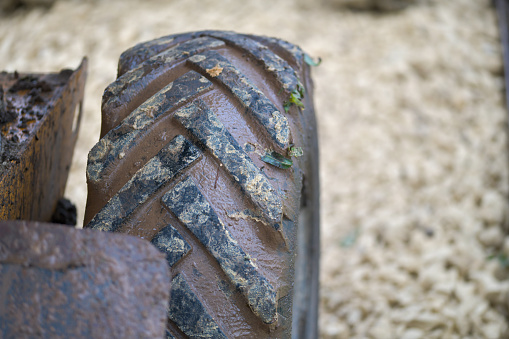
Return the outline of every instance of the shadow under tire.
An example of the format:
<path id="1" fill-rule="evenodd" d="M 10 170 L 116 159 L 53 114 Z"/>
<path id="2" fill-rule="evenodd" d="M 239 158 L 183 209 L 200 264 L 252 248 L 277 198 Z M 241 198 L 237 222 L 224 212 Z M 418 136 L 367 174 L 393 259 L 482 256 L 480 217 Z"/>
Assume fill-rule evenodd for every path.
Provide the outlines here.
<path id="1" fill-rule="evenodd" d="M 136 45 L 120 56 L 117 80 L 108 86 L 103 94 L 101 138 L 89 153 L 87 169 L 88 195 L 84 226 L 105 231 L 129 233 L 150 241 L 165 254 L 172 273 L 172 282 L 167 333 L 167 338 L 317 338 L 319 246 L 319 205 L 318 150 L 309 66 L 304 61 L 304 53 L 296 46 L 278 39 L 218 31 L 204 31 L 168 36 Z"/>

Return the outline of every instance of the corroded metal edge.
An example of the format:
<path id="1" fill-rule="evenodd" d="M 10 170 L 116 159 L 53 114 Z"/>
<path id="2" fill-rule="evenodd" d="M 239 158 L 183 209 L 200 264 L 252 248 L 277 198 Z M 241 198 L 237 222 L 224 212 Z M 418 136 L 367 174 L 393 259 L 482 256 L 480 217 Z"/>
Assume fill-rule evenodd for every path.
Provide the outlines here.
<path id="1" fill-rule="evenodd" d="M 78 135 L 88 63 L 85 57 L 79 66 L 70 76 L 59 96 L 53 98 L 47 105 L 48 109 L 39 128 L 33 131 L 30 135 L 25 148 L 20 151 L 18 160 L 2 164 L 0 183 L 0 219 L 21 219 L 43 221 L 49 221 L 59 199 L 63 196 L 75 146 Z"/>

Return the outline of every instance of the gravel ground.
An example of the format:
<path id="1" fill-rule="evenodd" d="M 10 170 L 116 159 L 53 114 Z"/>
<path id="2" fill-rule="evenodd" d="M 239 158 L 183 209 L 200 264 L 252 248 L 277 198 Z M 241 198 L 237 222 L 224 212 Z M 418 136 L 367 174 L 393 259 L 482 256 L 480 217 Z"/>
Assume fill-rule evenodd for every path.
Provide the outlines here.
<path id="1" fill-rule="evenodd" d="M 489 0 L 419 1 L 401 12 L 381 13 L 347 11 L 338 0 L 329 2 L 248 0 L 244 1 L 190 0 L 162 1 L 59 1 L 50 9 L 21 10 L 0 18 L 0 69 L 45 72 L 77 67 L 82 56 L 88 55 L 90 65 L 83 122 L 66 195 L 76 203 L 82 221 L 86 196 L 85 174 L 86 154 L 99 138 L 101 92 L 115 77 L 117 59 L 121 52 L 136 43 L 173 33 L 205 29 L 223 29 L 279 37 L 302 46 L 310 55 L 323 57 L 323 63 L 314 70 L 316 107 L 320 128 L 322 192 L 321 338 L 508 338 L 509 246 L 507 231 L 508 160 L 501 53 L 494 11 Z"/>

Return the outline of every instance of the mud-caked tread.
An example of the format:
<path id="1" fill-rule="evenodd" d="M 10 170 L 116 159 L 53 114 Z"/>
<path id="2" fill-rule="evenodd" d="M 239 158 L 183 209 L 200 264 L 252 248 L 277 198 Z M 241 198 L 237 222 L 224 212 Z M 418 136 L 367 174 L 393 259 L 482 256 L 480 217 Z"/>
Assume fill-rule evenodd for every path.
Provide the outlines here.
<path id="1" fill-rule="evenodd" d="M 158 232 L 150 242 L 163 253 L 166 255 L 166 259 L 170 267 L 171 267 L 186 255 L 188 254 L 191 249 L 190 245 L 174 227 L 170 225 L 168 225 Z"/>
<path id="2" fill-rule="evenodd" d="M 215 51 L 206 51 L 189 58 L 189 62 L 197 66 L 202 72 L 206 72 L 211 69 L 218 69 L 219 73 L 213 77 L 221 82 L 231 93 L 237 97 L 244 108 L 254 116 L 267 131 L 272 139 L 279 147 L 284 148 L 288 147 L 289 137 L 288 120 L 259 89 L 235 67 L 225 58 Z"/>
<path id="3" fill-rule="evenodd" d="M 213 37 L 224 41 L 246 52 L 257 61 L 263 64 L 264 68 L 275 76 L 283 86 L 284 89 L 290 92 L 296 89 L 299 84 L 298 76 L 295 70 L 289 65 L 287 61 L 283 59 L 268 49 L 268 47 L 246 36 L 240 35 L 233 32 L 211 31 L 203 32 L 203 35 Z"/>
<path id="4" fill-rule="evenodd" d="M 199 35 L 194 32 L 189 33 L 182 33 L 165 36 L 152 40 L 139 43 L 123 52 L 119 58 L 118 71 L 118 77 L 121 77 L 125 73 L 137 67 L 142 63 L 154 56 L 168 49 L 199 37 Z"/>
<path id="5" fill-rule="evenodd" d="M 155 55 L 160 53 L 165 50 L 193 39 L 200 37 L 194 31 L 189 33 L 182 33 L 165 36 L 152 40 L 139 43 L 123 52 L 119 58 L 118 71 L 117 77 L 119 77 L 128 71 L 135 68 L 143 62 Z"/>
<path id="6" fill-rule="evenodd" d="M 304 52 L 297 46 L 281 39 L 263 36 L 257 36 L 241 34 L 230 31 L 219 31 L 209 30 L 196 32 L 171 35 L 139 44 L 128 50 L 122 54 L 119 63 L 119 76 L 131 69 L 135 68 L 144 61 L 161 52 L 181 42 L 207 36 L 222 40 L 228 44 L 247 52 L 259 62 L 263 63 L 266 70 L 273 73 L 279 79 L 285 90 L 292 91 L 298 83 L 298 76 L 295 69 L 289 63 L 298 67 L 304 64 Z"/>
<path id="7" fill-rule="evenodd" d="M 170 295 L 171 301 L 168 312 L 168 316 L 177 326 L 182 332 L 190 338 L 216 339 L 228 339 L 215 321 L 207 312 L 202 303 L 190 287 L 182 275 L 178 274 L 172 281 Z"/>
<path id="8" fill-rule="evenodd" d="M 153 56 L 162 52 L 178 44 L 182 39 L 178 39 L 176 35 L 169 35 L 146 42 L 140 43 L 124 51 L 119 58 L 117 77 L 118 78 L 131 69 L 135 68 L 137 65 Z"/>
<path id="9" fill-rule="evenodd" d="M 104 179 L 108 170 L 114 163 L 119 162 L 126 153 L 136 145 L 137 141 L 144 132 L 154 124 L 154 123 L 161 115 L 166 114 L 177 106 L 183 103 L 198 94 L 202 93 L 211 87 L 211 82 L 194 71 L 190 71 L 167 85 L 132 112 L 115 128 L 109 131 L 92 149 L 89 154 L 87 168 L 87 177 L 89 181 L 94 182 Z"/>
<path id="10" fill-rule="evenodd" d="M 268 223 L 277 230 L 279 228 L 282 216 L 282 203 L 279 195 L 269 182 L 267 178 L 258 168 L 244 151 L 217 117 L 207 106 L 202 100 L 198 99 L 195 102 L 175 112 L 175 118 L 180 122 L 196 136 L 203 143 L 211 150 L 214 156 L 218 158 L 235 180 L 265 216 Z"/>
<path id="11" fill-rule="evenodd" d="M 188 177 L 179 183 L 162 197 L 163 202 L 177 217 L 198 239 L 218 262 L 225 273 L 234 285 L 245 295 L 252 310 L 258 316 L 266 323 L 273 323 L 276 318 L 276 292 L 264 276 L 260 274 L 250 256 L 244 252 L 231 235 L 192 179 Z"/>
<path id="12" fill-rule="evenodd" d="M 101 139 L 90 153 L 87 169 L 89 192 L 100 198 L 87 204 L 89 227 L 101 230 L 133 232 L 152 242 L 165 256 L 173 272 L 167 338 L 301 338 L 295 329 L 308 322 L 292 315 L 294 302 L 296 293 L 309 294 L 294 277 L 296 264 L 299 209 L 303 206 L 300 200 L 308 170 L 302 159 L 308 159 L 316 135 L 307 136 L 314 115 L 310 96 L 312 83 L 308 76 L 309 70 L 303 61 L 304 54 L 298 47 L 277 39 L 217 31 L 203 31 L 168 36 L 136 45 L 121 55 L 118 68 L 118 79 L 104 91 Z M 263 155 L 277 153 L 289 159 L 293 145 L 303 148 L 305 156 L 294 159 L 291 168 L 280 168 L 264 163 Z M 290 94 L 303 93 L 306 107 L 288 107 Z M 315 331 L 305 339 L 317 337 Z M 317 232 L 310 241 L 315 245 Z M 168 136 L 174 138 L 166 145 Z"/>
<path id="13" fill-rule="evenodd" d="M 139 91 L 147 86 L 152 81 L 156 79 L 169 70 L 175 62 L 186 59 L 195 54 L 211 48 L 222 46 L 224 42 L 211 38 L 204 37 L 204 38 L 195 39 L 169 49 L 165 50 L 145 61 L 137 67 L 126 72 L 106 88 L 103 95 L 102 110 L 111 110 L 123 105 L 129 99 L 138 94 Z"/>
<path id="14" fill-rule="evenodd" d="M 263 36 L 250 36 L 251 38 L 268 47 L 280 56 L 286 60 L 290 60 L 291 63 L 296 65 L 296 67 L 303 66 L 304 64 L 304 53 L 301 48 L 293 44 L 288 42 L 281 39 Z"/>
<path id="15" fill-rule="evenodd" d="M 116 231 L 127 217 L 140 205 L 144 203 L 149 197 L 183 169 L 189 166 L 195 161 L 201 157 L 201 152 L 187 140 L 183 136 L 179 135 L 170 141 L 161 151 L 139 170 L 134 175 L 108 202 L 90 222 L 87 226 L 88 227 L 104 231 Z"/>

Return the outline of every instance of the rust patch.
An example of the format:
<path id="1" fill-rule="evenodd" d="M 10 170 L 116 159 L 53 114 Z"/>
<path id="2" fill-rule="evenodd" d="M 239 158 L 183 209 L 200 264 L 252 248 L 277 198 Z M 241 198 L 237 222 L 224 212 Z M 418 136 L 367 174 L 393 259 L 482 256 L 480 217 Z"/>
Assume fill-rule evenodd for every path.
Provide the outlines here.
<path id="1" fill-rule="evenodd" d="M 106 234 L 90 230 L 79 230 L 59 225 L 22 221 L 0 222 L 0 270 L 2 290 L 0 294 L 0 309 L 1 337 L 9 338 L 163 338 L 165 328 L 170 286 L 170 273 L 163 255 L 147 242 L 131 236 L 116 234 Z"/>
<path id="2" fill-rule="evenodd" d="M 63 195 L 78 134 L 87 68 L 87 62 L 85 58 L 77 70 L 64 70 L 59 73 L 29 75 L 0 73 L 0 88 L 5 87 L 1 100 L 0 107 L 6 112 L 15 113 L 13 119 L 6 121 L 1 127 L 0 152 L 0 219 L 22 219 L 44 221 L 50 221 L 58 201 Z"/>

